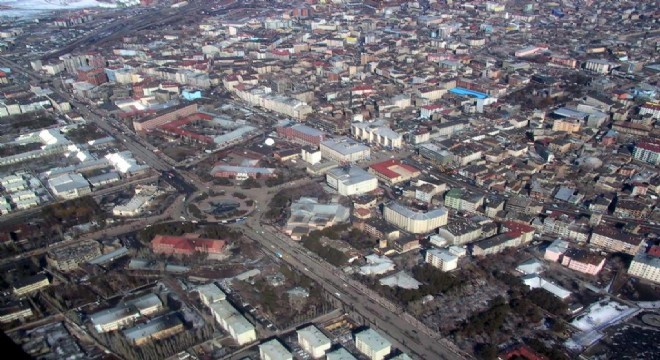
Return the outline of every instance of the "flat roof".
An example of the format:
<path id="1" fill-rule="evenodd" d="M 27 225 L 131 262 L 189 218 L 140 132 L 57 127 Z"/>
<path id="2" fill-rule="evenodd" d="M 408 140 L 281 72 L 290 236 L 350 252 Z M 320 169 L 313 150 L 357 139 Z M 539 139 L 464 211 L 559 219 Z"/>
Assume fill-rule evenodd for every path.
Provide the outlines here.
<path id="1" fill-rule="evenodd" d="M 183 324 L 177 312 L 175 312 L 154 319 L 146 323 L 141 324 L 123 331 L 124 336 L 130 340 L 134 341 L 143 338 L 150 336 L 161 331 L 175 327 Z"/>
<path id="2" fill-rule="evenodd" d="M 275 359 L 279 360 L 292 359 L 292 354 L 284 346 L 278 339 L 273 339 L 269 341 L 259 345 L 260 352 L 267 354 L 269 359 Z"/>
<path id="3" fill-rule="evenodd" d="M 359 338 L 359 340 L 365 343 L 371 349 L 375 352 L 378 352 L 388 348 L 391 348 L 392 344 L 386 339 L 376 331 L 370 328 L 355 334 L 356 342 Z"/>
<path id="4" fill-rule="evenodd" d="M 445 216 L 447 213 L 447 209 L 443 207 L 438 208 L 431 210 L 427 212 L 419 212 L 415 211 L 396 202 L 392 202 L 386 207 L 408 218 L 415 220 L 426 220 L 439 217 Z"/>
<path id="5" fill-rule="evenodd" d="M 297 333 L 299 337 L 305 338 L 312 347 L 317 347 L 322 346 L 326 344 L 330 344 L 331 342 L 329 338 L 325 335 L 314 325 L 311 325 L 307 327 L 299 330 L 298 329 Z"/>

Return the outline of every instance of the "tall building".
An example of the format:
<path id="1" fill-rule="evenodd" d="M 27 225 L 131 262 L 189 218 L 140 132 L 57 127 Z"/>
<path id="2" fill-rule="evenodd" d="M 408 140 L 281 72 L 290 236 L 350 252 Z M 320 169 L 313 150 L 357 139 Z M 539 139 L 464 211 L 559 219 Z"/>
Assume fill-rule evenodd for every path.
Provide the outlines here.
<path id="1" fill-rule="evenodd" d="M 638 143 L 635 147 L 633 154 L 634 158 L 641 161 L 656 165 L 660 165 L 660 141 L 643 141 Z"/>
<path id="2" fill-rule="evenodd" d="M 427 211 L 428 212 L 415 211 L 396 202 L 392 202 L 384 207 L 384 219 L 388 222 L 406 231 L 416 234 L 421 234 L 428 233 L 439 227 L 447 224 L 448 212 L 446 208 L 439 208 Z"/>
<path id="3" fill-rule="evenodd" d="M 594 228 L 590 239 L 590 243 L 611 252 L 621 252 L 633 255 L 637 254 L 643 241 L 642 236 L 625 233 L 615 228 L 603 225 L 600 225 Z"/>
<path id="4" fill-rule="evenodd" d="M 655 283 L 660 283 L 660 257 L 653 255 L 649 253 L 638 253 L 632 261 L 628 271 L 629 274 Z"/>

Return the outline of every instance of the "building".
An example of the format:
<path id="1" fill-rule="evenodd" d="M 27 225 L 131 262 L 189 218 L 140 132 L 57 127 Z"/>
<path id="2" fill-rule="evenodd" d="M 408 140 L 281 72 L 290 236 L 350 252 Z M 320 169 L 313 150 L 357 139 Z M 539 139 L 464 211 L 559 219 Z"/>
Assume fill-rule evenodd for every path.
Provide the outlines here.
<path id="1" fill-rule="evenodd" d="M 222 178 L 232 178 L 238 180 L 245 180 L 249 178 L 255 178 L 253 179 L 275 177 L 277 176 L 275 168 L 269 168 L 246 166 L 218 165 L 211 169 L 212 176 Z"/>
<path id="2" fill-rule="evenodd" d="M 65 272 L 78 269 L 80 263 L 89 261 L 101 255 L 99 243 L 89 240 L 61 248 L 51 250 L 48 252 L 47 261 L 49 265 L 61 271 Z"/>
<path id="3" fill-rule="evenodd" d="M 20 303 L 16 303 L 0 308 L 0 323 L 5 324 L 10 323 L 14 321 L 24 319 L 32 316 L 33 314 L 31 308 Z"/>
<path id="4" fill-rule="evenodd" d="M 48 277 L 42 274 L 38 274 L 30 277 L 23 278 L 19 280 L 13 284 L 13 292 L 15 296 L 22 296 L 31 292 L 33 292 L 43 288 L 49 286 L 50 284 Z"/>
<path id="5" fill-rule="evenodd" d="M 49 178 L 48 183 L 49 187 L 53 194 L 58 197 L 64 199 L 73 199 L 91 193 L 91 188 L 89 183 L 81 174 L 75 173 L 65 173 Z"/>
<path id="6" fill-rule="evenodd" d="M 237 310 L 226 300 L 221 300 L 209 305 L 211 312 L 216 320 L 224 330 L 228 332 L 233 339 L 240 345 L 244 345 L 257 340 L 256 331 L 253 325 Z"/>
<path id="7" fill-rule="evenodd" d="M 552 131 L 562 132 L 574 133 L 580 131 L 581 125 L 579 121 L 574 119 L 558 119 L 553 122 L 553 126 Z"/>
<path id="8" fill-rule="evenodd" d="M 483 204 L 485 197 L 483 194 L 474 193 L 460 188 L 450 189 L 445 195 L 444 206 L 455 209 L 459 211 L 473 212 L 477 212 L 478 210 Z"/>
<path id="9" fill-rule="evenodd" d="M 176 255 L 184 255 L 189 256 L 198 253 L 205 253 L 211 258 L 217 258 L 222 257 L 227 241 L 214 239 L 206 239 L 182 236 L 174 236 L 156 235 L 151 242 L 152 251 L 157 254 Z"/>
<path id="10" fill-rule="evenodd" d="M 136 131 L 146 131 L 151 130 L 181 118 L 197 113 L 198 107 L 196 103 L 191 104 L 183 104 L 173 109 L 169 108 L 147 117 L 133 121 L 133 126 Z"/>
<path id="11" fill-rule="evenodd" d="M 301 347 L 315 359 L 323 357 L 331 347 L 331 340 L 325 335 L 314 325 L 311 325 L 297 331 L 298 341 Z"/>
<path id="12" fill-rule="evenodd" d="M 305 144 L 310 145 L 319 146 L 321 142 L 326 139 L 326 135 L 323 131 L 301 124 L 295 124 L 291 126 L 282 126 L 276 128 L 277 134 L 283 138 L 290 139 L 301 142 Z"/>
<path id="13" fill-rule="evenodd" d="M 377 121 L 373 123 L 360 122 L 351 124 L 351 134 L 357 139 L 382 146 L 383 148 L 396 149 L 401 148 L 403 144 L 403 136 L 392 130 L 381 121 Z"/>
<path id="14" fill-rule="evenodd" d="M 199 295 L 201 300 L 204 305 L 208 306 L 213 303 L 224 300 L 226 300 L 226 294 L 214 283 L 211 283 L 202 285 L 196 287 L 195 290 Z"/>
<path id="15" fill-rule="evenodd" d="M 438 249 L 434 248 L 426 251 L 425 261 L 435 267 L 443 271 L 450 271 L 456 269 L 458 265 L 458 257 L 452 254 L 448 251 L 443 249 Z"/>
<path id="16" fill-rule="evenodd" d="M 482 227 L 479 225 L 469 220 L 462 218 L 452 218 L 445 227 L 438 228 L 438 235 L 449 242 L 449 244 L 460 245 L 464 245 L 473 242 L 482 236 Z"/>
<path id="17" fill-rule="evenodd" d="M 546 249 L 544 255 L 544 259 L 555 262 L 559 262 L 564 253 L 568 250 L 569 246 L 569 242 L 559 239 L 557 239 L 550 244 Z"/>
<path id="18" fill-rule="evenodd" d="M 369 159 L 371 155 L 370 152 L 370 148 L 351 139 L 343 137 L 320 142 L 320 147 L 323 158 L 341 163 L 352 163 Z"/>
<path id="19" fill-rule="evenodd" d="M 312 165 L 319 163 L 322 159 L 322 154 L 320 150 L 316 147 L 307 146 L 302 148 L 301 152 L 301 156 L 302 160 Z"/>
<path id="20" fill-rule="evenodd" d="M 123 334 L 133 345 L 140 346 L 155 340 L 160 340 L 181 332 L 184 331 L 184 325 L 178 313 L 171 313 L 151 320 L 149 321 L 130 328 L 123 331 Z"/>
<path id="21" fill-rule="evenodd" d="M 355 342 L 358 350 L 372 360 L 382 360 L 390 354 L 392 346 L 390 342 L 373 329 L 370 328 L 355 334 Z"/>
<path id="22" fill-rule="evenodd" d="M 416 234 L 421 234 L 428 233 L 439 227 L 447 224 L 448 212 L 446 208 L 438 208 L 424 212 L 411 210 L 411 209 L 396 202 L 392 202 L 384 207 L 384 219 L 388 222 L 406 231 Z"/>
<path id="23" fill-rule="evenodd" d="M 318 199 L 303 197 L 298 200 L 293 202 L 290 208 L 291 214 L 283 231 L 288 234 L 295 240 L 300 240 L 302 236 L 307 234 L 313 230 L 320 230 L 333 225 L 347 221 L 350 215 L 350 210 L 338 203 L 324 204 L 319 203 Z"/>
<path id="24" fill-rule="evenodd" d="M 633 255 L 637 254 L 643 241 L 641 236 L 625 233 L 615 228 L 604 225 L 599 225 L 593 229 L 590 240 L 591 244 L 602 248 L 611 252 L 621 252 Z"/>
<path id="25" fill-rule="evenodd" d="M 359 195 L 370 192 L 378 188 L 378 182 L 376 177 L 362 169 L 354 166 L 348 166 L 344 167 L 339 167 L 329 170 L 326 174 L 326 181 L 329 186 L 337 191 L 341 195 L 346 196 Z"/>
<path id="26" fill-rule="evenodd" d="M 102 333 L 116 330 L 124 326 L 131 324 L 136 320 L 143 316 L 147 316 L 155 313 L 159 311 L 163 308 L 163 304 L 158 296 L 154 294 L 148 294 L 141 297 L 128 301 L 122 302 L 118 306 L 97 312 L 89 316 L 90 321 L 98 333 Z"/>
<path id="27" fill-rule="evenodd" d="M 373 174 L 387 185 L 391 185 L 407 181 L 420 176 L 421 172 L 417 169 L 407 164 L 403 164 L 400 160 L 394 159 L 390 159 L 370 166 L 368 171 Z"/>
<path id="28" fill-rule="evenodd" d="M 565 252 L 562 261 L 562 265 L 566 266 L 570 269 L 591 275 L 596 275 L 601 271 L 605 263 L 605 258 L 594 253 L 584 250 L 576 248 L 571 248 Z"/>
<path id="29" fill-rule="evenodd" d="M 633 276 L 641 278 L 655 283 L 660 285 L 660 257 L 653 255 L 649 253 L 638 253 L 633 259 L 629 268 L 628 273 Z"/>
<path id="30" fill-rule="evenodd" d="M 606 74 L 610 72 L 614 67 L 619 66 L 606 60 L 596 59 L 589 59 L 584 64 L 584 68 L 591 71 L 602 74 Z"/>
<path id="31" fill-rule="evenodd" d="M 278 339 L 273 339 L 263 343 L 258 346 L 261 360 L 292 360 L 293 358 L 292 354 L 286 348 Z"/>
<path id="32" fill-rule="evenodd" d="M 641 161 L 656 165 L 660 165 L 660 141 L 643 141 L 638 143 L 635 147 L 633 154 L 634 158 Z"/>
<path id="33" fill-rule="evenodd" d="M 357 360 L 355 357 L 344 348 L 340 346 L 340 348 L 331 352 L 328 352 L 327 355 L 326 360 Z"/>

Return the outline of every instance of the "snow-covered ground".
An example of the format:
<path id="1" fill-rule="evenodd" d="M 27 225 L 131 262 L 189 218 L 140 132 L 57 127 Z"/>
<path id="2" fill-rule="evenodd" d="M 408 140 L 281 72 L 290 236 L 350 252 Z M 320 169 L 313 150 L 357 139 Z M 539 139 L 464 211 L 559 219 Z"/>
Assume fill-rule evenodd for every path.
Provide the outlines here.
<path id="1" fill-rule="evenodd" d="M 592 304 L 584 313 L 572 320 L 572 324 L 579 329 L 585 331 L 593 330 L 612 321 L 625 315 L 627 315 L 635 311 L 636 309 L 630 307 L 610 300 L 605 300 Z"/>
<path id="2" fill-rule="evenodd" d="M 583 331 L 577 333 L 570 339 L 566 341 L 564 345 L 569 349 L 578 352 L 587 347 L 590 346 L 600 339 L 604 335 L 601 331 L 609 326 L 621 321 L 636 313 L 640 309 L 622 304 L 609 299 L 604 299 L 589 306 L 586 311 L 572 321 L 572 325 Z"/>
<path id="3" fill-rule="evenodd" d="M 63 1 L 57 0 L 0 0 L 0 5 L 10 6 L 13 9 L 7 10 L 4 9 L 0 10 L 0 16 L 19 17 L 32 17 L 51 10 L 70 10 L 97 7 L 110 7 L 113 5 L 106 3 L 102 3 L 95 0 L 67 0 Z"/>

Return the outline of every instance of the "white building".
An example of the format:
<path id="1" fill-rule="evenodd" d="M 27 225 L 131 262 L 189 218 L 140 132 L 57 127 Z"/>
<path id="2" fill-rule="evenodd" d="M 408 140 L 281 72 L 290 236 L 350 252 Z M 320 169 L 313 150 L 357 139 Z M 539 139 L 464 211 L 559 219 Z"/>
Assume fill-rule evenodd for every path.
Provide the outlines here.
<path id="1" fill-rule="evenodd" d="M 261 360 L 291 360 L 293 359 L 292 355 L 284 346 L 278 339 L 273 339 L 258 346 Z"/>
<path id="2" fill-rule="evenodd" d="M 341 163 L 350 163 L 365 160 L 370 158 L 370 148 L 351 139 L 343 137 L 320 142 L 320 147 L 323 158 L 335 161 Z"/>
<path id="3" fill-rule="evenodd" d="M 226 300 L 222 300 L 210 304 L 209 307 L 214 317 L 224 330 L 228 332 L 231 336 L 240 346 L 257 340 L 255 327 L 251 323 Z"/>
<path id="4" fill-rule="evenodd" d="M 195 289 L 198 293 L 203 304 L 207 306 L 216 302 L 226 300 L 226 294 L 214 283 L 211 283 L 198 286 Z"/>
<path id="5" fill-rule="evenodd" d="M 390 342 L 373 329 L 370 328 L 355 335 L 355 341 L 357 349 L 372 360 L 383 360 L 386 356 L 390 354 L 392 346 Z"/>
<path id="6" fill-rule="evenodd" d="M 320 150 L 315 148 L 309 147 L 303 147 L 301 154 L 301 159 L 312 165 L 316 164 L 320 162 L 322 158 L 322 154 Z"/>
<path id="7" fill-rule="evenodd" d="M 450 271 L 456 269 L 458 264 L 458 257 L 452 254 L 448 251 L 443 249 L 434 249 L 427 250 L 426 254 L 425 261 L 433 266 L 442 270 L 443 271 Z"/>
<path id="8" fill-rule="evenodd" d="M 65 199 L 72 199 L 91 193 L 91 189 L 89 183 L 81 174 L 75 173 L 64 173 L 51 178 L 48 181 L 49 187 L 55 196 Z"/>
<path id="9" fill-rule="evenodd" d="M 365 140 L 370 143 L 377 144 L 383 147 L 397 149 L 402 147 L 403 141 L 403 136 L 392 130 L 382 121 L 378 121 L 371 123 L 359 122 L 351 124 L 351 132 L 354 137 L 360 140 Z"/>
<path id="10" fill-rule="evenodd" d="M 325 335 L 314 325 L 311 325 L 297 331 L 298 341 L 301 347 L 315 359 L 323 357 L 327 351 L 331 348 L 331 340 Z"/>
<path id="11" fill-rule="evenodd" d="M 348 352 L 345 348 L 342 347 L 334 351 L 327 353 L 327 355 L 326 360 L 358 360 L 352 354 Z"/>
<path id="12" fill-rule="evenodd" d="M 358 167 L 338 167 L 328 171 L 326 175 L 326 181 L 329 186 L 337 190 L 340 195 L 347 196 L 358 195 L 370 192 L 378 188 L 378 181 L 375 176 Z"/>
<path id="13" fill-rule="evenodd" d="M 149 167 L 145 165 L 138 165 L 136 160 L 132 156 L 132 154 L 128 151 L 121 152 L 108 154 L 105 157 L 115 169 L 119 172 L 123 174 L 130 174 L 139 172 L 147 169 Z"/>
<path id="14" fill-rule="evenodd" d="M 423 234 L 428 233 L 437 228 L 446 225 L 448 220 L 448 212 L 446 208 L 439 208 L 423 212 L 416 211 L 395 202 L 392 202 L 384 207 L 384 219 L 388 222 L 406 231 L 416 234 Z"/>

